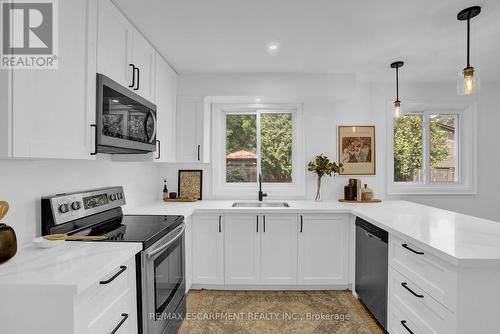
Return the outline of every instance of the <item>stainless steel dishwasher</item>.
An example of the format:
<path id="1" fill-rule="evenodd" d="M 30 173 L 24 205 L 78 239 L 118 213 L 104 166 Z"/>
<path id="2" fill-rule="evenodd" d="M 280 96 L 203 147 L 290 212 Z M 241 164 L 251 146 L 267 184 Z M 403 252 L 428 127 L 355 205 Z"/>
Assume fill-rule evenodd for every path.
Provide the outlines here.
<path id="1" fill-rule="evenodd" d="M 375 226 L 358 217 L 356 219 L 356 247 L 355 280 L 355 290 L 358 296 L 368 309 L 382 326 L 386 329 L 387 323 L 387 299 L 388 277 L 388 232 Z"/>

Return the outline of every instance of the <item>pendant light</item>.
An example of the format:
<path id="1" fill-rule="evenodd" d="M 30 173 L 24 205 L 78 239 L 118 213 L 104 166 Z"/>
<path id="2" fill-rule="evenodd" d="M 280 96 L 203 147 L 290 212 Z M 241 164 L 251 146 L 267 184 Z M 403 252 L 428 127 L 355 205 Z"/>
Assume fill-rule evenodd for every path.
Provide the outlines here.
<path id="1" fill-rule="evenodd" d="M 397 119 L 400 115 L 401 102 L 399 99 L 399 68 L 403 66 L 405 62 L 401 61 L 396 61 L 391 64 L 390 67 L 395 69 L 396 75 L 396 99 L 394 103 L 395 111 L 395 116 Z"/>
<path id="2" fill-rule="evenodd" d="M 457 90 L 459 95 L 469 95 L 479 91 L 479 80 L 477 71 L 470 64 L 470 20 L 476 16 L 481 12 L 481 7 L 477 6 L 473 6 L 463 10 L 458 13 L 457 18 L 460 21 L 467 21 L 467 66 L 458 74 L 457 85 Z"/>

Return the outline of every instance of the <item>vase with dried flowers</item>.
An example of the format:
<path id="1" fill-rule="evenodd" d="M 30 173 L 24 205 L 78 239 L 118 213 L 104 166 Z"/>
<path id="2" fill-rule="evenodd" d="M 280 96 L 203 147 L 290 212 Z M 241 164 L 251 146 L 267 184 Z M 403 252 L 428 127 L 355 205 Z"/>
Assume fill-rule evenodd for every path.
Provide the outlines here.
<path id="1" fill-rule="evenodd" d="M 330 162 L 329 158 L 323 154 L 321 154 L 316 156 L 314 160 L 308 163 L 308 171 L 312 172 L 317 174 L 317 185 L 315 198 L 316 202 L 321 200 L 321 184 L 323 176 L 327 175 L 330 176 L 335 176 L 339 174 L 343 169 L 343 165 L 341 162 L 338 166 L 336 162 Z"/>

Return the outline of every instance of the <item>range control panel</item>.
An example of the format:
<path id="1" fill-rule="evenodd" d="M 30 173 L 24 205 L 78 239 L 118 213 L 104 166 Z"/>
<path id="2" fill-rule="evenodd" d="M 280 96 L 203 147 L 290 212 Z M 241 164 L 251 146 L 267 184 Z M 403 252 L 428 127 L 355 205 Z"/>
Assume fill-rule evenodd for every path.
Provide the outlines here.
<path id="1" fill-rule="evenodd" d="M 64 223 L 88 216 L 114 208 L 119 207 L 126 204 L 123 188 L 123 186 L 104 188 L 80 192 L 67 193 L 44 197 L 42 199 L 42 203 L 49 201 L 53 220 L 56 225 Z M 47 208 L 47 203 L 41 206 Z"/>

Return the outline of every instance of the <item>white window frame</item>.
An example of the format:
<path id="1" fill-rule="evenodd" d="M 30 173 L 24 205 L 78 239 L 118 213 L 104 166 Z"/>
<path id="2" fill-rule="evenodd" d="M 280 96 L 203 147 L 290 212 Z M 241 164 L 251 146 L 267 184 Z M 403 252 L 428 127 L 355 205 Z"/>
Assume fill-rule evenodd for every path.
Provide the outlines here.
<path id="1" fill-rule="evenodd" d="M 477 194 L 476 184 L 477 177 L 476 173 L 477 169 L 476 128 L 476 104 L 470 106 L 447 104 L 435 104 L 431 105 L 422 103 L 412 102 L 407 102 L 401 115 L 423 115 L 423 132 L 422 136 L 423 144 L 423 169 L 424 173 L 423 182 L 418 183 L 414 182 L 394 182 L 394 110 L 391 102 L 387 104 L 387 141 L 388 145 L 387 154 L 387 160 L 388 166 L 387 171 L 387 191 L 389 195 L 452 195 Z M 458 115 L 458 139 L 455 152 L 457 182 L 429 182 L 430 168 L 428 159 L 429 155 L 429 127 L 428 120 L 430 115 L 453 114 Z"/>
<path id="2" fill-rule="evenodd" d="M 215 198 L 223 198 L 253 199 L 257 197 L 258 187 L 258 182 L 252 183 L 226 183 L 226 115 L 231 114 L 248 114 L 257 112 L 257 115 L 264 113 L 281 113 L 286 112 L 292 115 L 292 183 L 263 183 L 263 192 L 268 194 L 268 199 L 293 198 L 303 198 L 305 195 L 305 174 L 304 149 L 302 104 L 212 104 L 212 123 L 213 163 L 212 168 L 213 186 L 212 191 Z M 257 151 L 260 152 L 260 138 L 257 136 Z M 259 169 L 260 163 L 260 156 L 257 160 Z M 257 117 L 257 124 L 261 119 Z"/>

